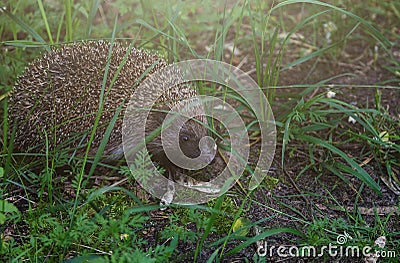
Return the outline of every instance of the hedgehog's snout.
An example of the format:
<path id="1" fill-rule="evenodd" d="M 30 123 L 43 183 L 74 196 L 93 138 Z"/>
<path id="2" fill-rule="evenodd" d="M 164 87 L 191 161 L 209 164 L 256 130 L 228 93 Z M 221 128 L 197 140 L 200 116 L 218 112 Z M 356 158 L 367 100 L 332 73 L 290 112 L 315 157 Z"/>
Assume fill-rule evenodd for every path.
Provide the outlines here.
<path id="1" fill-rule="evenodd" d="M 205 128 L 201 134 L 194 132 L 190 133 L 184 132 L 180 134 L 179 139 L 179 147 L 181 151 L 185 156 L 189 158 L 194 159 L 202 165 L 206 165 L 212 162 L 215 156 L 216 150 L 217 148 L 215 142 L 211 137 L 207 136 Z"/>
<path id="2" fill-rule="evenodd" d="M 214 140 L 214 139 L 209 136 L 204 136 L 206 137 L 202 137 L 199 142 L 199 148 L 201 152 L 200 156 L 201 156 L 202 161 L 206 162 L 207 163 L 211 163 L 213 160 L 215 156 L 217 148 L 217 146 Z"/>

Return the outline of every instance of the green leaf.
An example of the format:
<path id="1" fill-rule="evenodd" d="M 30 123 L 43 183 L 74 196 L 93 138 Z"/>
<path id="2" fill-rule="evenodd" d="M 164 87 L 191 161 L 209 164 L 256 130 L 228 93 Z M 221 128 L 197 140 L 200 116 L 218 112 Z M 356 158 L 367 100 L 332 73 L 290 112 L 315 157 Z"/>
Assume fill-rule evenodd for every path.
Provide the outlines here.
<path id="1" fill-rule="evenodd" d="M 5 200 L 0 200 L 0 225 L 4 224 L 6 220 L 6 214 L 4 213 L 10 213 L 14 212 L 19 214 L 19 211 L 15 205 Z"/>
<path id="2" fill-rule="evenodd" d="M 5 222 L 5 218 L 6 220 L 5 214 L 4 214 L 0 212 L 0 225 L 3 225 Z"/>
<path id="3" fill-rule="evenodd" d="M 238 232 L 236 233 L 240 236 L 245 236 L 248 234 L 249 230 L 249 226 L 251 223 L 251 221 L 246 218 L 242 217 L 240 217 L 234 222 L 233 227 L 233 232 Z"/>
<path id="4" fill-rule="evenodd" d="M 0 200 L 0 212 L 7 213 L 15 212 L 19 212 L 19 211 L 15 205 L 5 200 Z"/>

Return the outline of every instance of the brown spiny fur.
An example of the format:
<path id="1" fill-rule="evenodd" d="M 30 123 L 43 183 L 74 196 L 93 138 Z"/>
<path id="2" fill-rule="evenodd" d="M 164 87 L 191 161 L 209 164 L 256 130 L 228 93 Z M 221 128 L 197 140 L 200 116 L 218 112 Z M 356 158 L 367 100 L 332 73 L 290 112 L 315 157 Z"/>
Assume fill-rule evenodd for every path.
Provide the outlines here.
<path id="1" fill-rule="evenodd" d="M 133 48 L 130 53 L 127 45 L 117 42 L 113 43 L 111 56 L 109 55 L 110 43 L 105 41 L 89 41 L 62 45 L 54 48 L 32 63 L 18 79 L 9 99 L 9 116 L 10 130 L 15 124 L 17 128 L 14 140 L 15 148 L 21 151 L 43 152 L 45 148 L 45 142 L 47 137 L 50 150 L 57 147 L 68 148 L 82 154 L 86 148 L 99 108 L 101 91 L 108 59 L 110 59 L 109 67 L 105 85 L 104 104 L 98 128 L 95 134 L 90 153 L 94 154 L 97 150 L 107 127 L 119 106 L 126 105 L 135 89 L 142 79 L 146 78 L 145 72 L 150 69 L 148 75 L 167 65 L 165 61 L 154 54 Z M 187 85 L 182 85 L 167 91 L 159 100 L 175 106 L 182 99 L 196 96 L 196 91 Z M 112 131 L 105 150 L 105 154 L 121 153 L 121 139 L 122 117 L 119 117 Z M 149 144 L 149 150 L 157 158 L 162 159 L 162 150 L 158 139 Z M 207 132 L 203 126 L 192 121 L 188 127 L 198 135 L 204 136 Z M 153 120 L 149 120 L 148 129 L 155 130 L 162 120 L 156 116 Z M 117 76 L 118 69 L 127 54 L 129 54 L 124 65 Z M 116 80 L 112 86 L 112 81 L 117 74 Z"/>

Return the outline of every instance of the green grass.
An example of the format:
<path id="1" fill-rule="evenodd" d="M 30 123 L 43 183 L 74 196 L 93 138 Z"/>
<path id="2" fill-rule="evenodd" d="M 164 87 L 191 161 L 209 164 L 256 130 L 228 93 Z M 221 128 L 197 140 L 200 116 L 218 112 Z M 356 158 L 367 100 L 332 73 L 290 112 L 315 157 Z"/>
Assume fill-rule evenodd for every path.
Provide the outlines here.
<path id="1" fill-rule="evenodd" d="M 107 4 L 103 1 L 25 1 L 11 0 L 0 4 L 7 8 L 0 15 L 0 101 L 1 105 L 0 200 L 0 261 L 9 262 L 32 261 L 65 262 L 182 262 L 197 261 L 220 262 L 247 255 L 248 261 L 261 262 L 269 261 L 255 253 L 258 242 L 277 239 L 279 244 L 296 244 L 300 246 L 322 246 L 336 242 L 337 236 L 347 233 L 352 237 L 350 245 L 361 247 L 373 244 L 378 237 L 386 236 L 385 251 L 400 251 L 399 226 L 400 198 L 390 208 L 396 212 L 382 214 L 379 203 L 383 187 L 388 191 L 398 191 L 400 141 L 399 120 L 384 104 L 382 92 L 398 91 L 400 80 L 400 62 L 391 50 L 400 37 L 400 4 L 395 1 L 352 1 L 346 4 L 340 0 L 325 1 L 228 1 L 228 7 L 220 4 L 215 8 L 215 1 L 134 1 L 114 0 Z M 149 202 L 126 166 L 113 166 L 100 162 L 107 138 L 105 138 L 94 160 L 87 159 L 89 147 L 84 157 L 73 157 L 61 150 L 41 157 L 12 152 L 12 140 L 8 139 L 12 131 L 7 122 L 7 95 L 26 66 L 52 45 L 84 39 L 127 40 L 135 47 L 155 50 L 170 62 L 196 58 L 209 58 L 243 66 L 263 89 L 274 110 L 278 133 L 278 145 L 275 180 L 266 180 L 251 192 L 244 187 L 248 173 L 225 195 L 206 204 L 194 206 L 172 206 L 164 213 L 156 202 Z M 357 58 L 347 56 L 351 46 L 357 44 L 368 51 L 356 55 L 363 58 L 373 53 L 370 67 L 385 74 L 386 81 L 366 84 L 354 83 L 352 91 L 374 91 L 373 102 L 360 97 L 356 105 L 346 100 L 348 87 L 335 81 L 343 77 L 354 77 L 357 73 L 352 67 L 339 73 L 328 70 L 337 63 L 359 66 Z M 114 185 L 106 180 L 97 185 L 92 177 L 97 176 L 95 166 L 108 168 L 128 179 L 127 183 Z M 251 140 L 256 140 L 260 135 L 254 117 L 244 105 L 235 106 L 246 121 Z M 238 94 L 214 87 L 210 92 L 230 101 L 238 99 Z M 294 84 L 287 85 L 288 71 L 301 68 L 302 78 Z M 374 196 L 370 215 L 359 211 L 364 198 Z M 339 198 L 338 189 L 355 194 L 349 205 Z M 139 159 L 135 171 L 141 176 L 146 175 L 146 163 Z M 328 99 L 326 89 L 337 92 L 337 97 Z M 99 113 L 90 135 L 92 140 L 100 117 Z M 324 190 L 325 196 L 309 189 L 313 186 Z M 293 189 L 289 194 L 281 194 L 279 187 Z M 109 125 L 105 137 L 109 136 L 114 123 L 114 118 Z M 242 218 L 245 230 L 236 228 Z M 386 262 L 397 262 L 398 258 L 387 258 Z M 370 165 L 377 171 L 375 175 L 368 170 Z M 102 86 L 103 95 L 107 88 L 105 79 Z M 318 75 L 325 66 L 327 75 Z M 348 123 L 349 116 L 355 120 L 356 124 Z M 323 261 L 333 260 L 324 254 Z M 334 215 L 327 213 L 329 209 L 336 211 Z M 226 48 L 231 42 L 235 49 Z M 231 55 L 236 51 L 242 52 L 237 56 Z M 299 167 L 292 167 L 300 159 Z M 300 185 L 304 180 L 310 185 Z M 296 205 L 301 200 L 304 204 Z"/>

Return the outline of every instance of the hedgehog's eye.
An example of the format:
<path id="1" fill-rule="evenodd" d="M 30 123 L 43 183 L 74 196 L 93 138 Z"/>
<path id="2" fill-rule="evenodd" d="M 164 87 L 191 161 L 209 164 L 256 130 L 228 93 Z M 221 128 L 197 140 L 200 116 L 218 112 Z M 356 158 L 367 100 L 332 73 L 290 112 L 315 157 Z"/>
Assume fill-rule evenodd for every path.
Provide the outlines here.
<path id="1" fill-rule="evenodd" d="M 186 142 L 190 140 L 188 139 L 190 139 L 188 135 L 184 134 L 180 136 L 180 140 Z"/>

